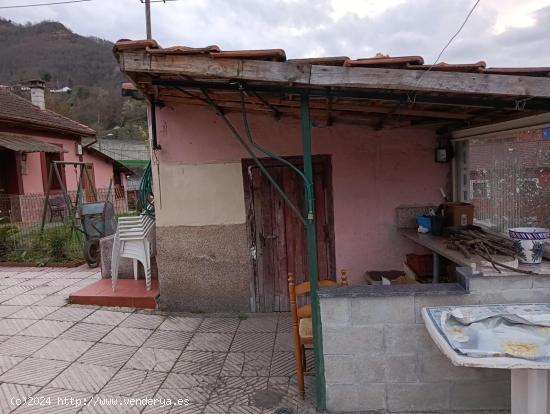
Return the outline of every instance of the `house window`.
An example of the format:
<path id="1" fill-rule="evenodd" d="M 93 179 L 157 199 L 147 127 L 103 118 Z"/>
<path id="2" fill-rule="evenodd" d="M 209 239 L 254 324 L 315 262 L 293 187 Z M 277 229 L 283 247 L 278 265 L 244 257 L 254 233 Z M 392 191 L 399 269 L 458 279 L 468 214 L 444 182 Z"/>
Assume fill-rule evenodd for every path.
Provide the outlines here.
<path id="1" fill-rule="evenodd" d="M 53 161 L 63 161 L 63 153 L 41 153 L 42 175 L 44 193 L 48 191 L 48 184 L 50 169 L 53 169 Z M 58 178 L 54 171 L 52 171 L 52 178 L 50 191 L 57 192 L 62 191 L 62 185 L 66 187 L 65 167 L 59 167 L 58 170 L 61 176 L 62 184 L 60 183 Z M 58 146 L 62 148 L 62 145 L 53 143 L 52 145 Z"/>
<path id="2" fill-rule="evenodd" d="M 467 173 L 468 185 L 463 187 L 468 194 L 464 201 L 471 201 L 475 207 L 475 223 L 496 231 L 505 232 L 512 227 L 531 226 L 550 227 L 550 162 L 550 141 L 543 139 L 543 130 L 524 131 L 501 137 L 486 139 L 470 140 L 467 146 Z"/>
<path id="3" fill-rule="evenodd" d="M 485 199 L 490 198 L 490 189 L 488 180 L 470 180 L 470 193 L 472 199 Z"/>

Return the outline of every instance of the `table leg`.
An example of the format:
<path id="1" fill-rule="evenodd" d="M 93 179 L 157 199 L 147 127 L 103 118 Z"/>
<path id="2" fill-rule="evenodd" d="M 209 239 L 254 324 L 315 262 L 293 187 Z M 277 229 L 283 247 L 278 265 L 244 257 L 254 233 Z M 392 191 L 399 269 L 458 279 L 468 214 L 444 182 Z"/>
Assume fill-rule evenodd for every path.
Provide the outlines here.
<path id="1" fill-rule="evenodd" d="M 432 283 L 439 283 L 440 269 L 440 255 L 434 252 L 433 255 L 433 276 Z"/>
<path id="2" fill-rule="evenodd" d="M 511 373 L 511 414 L 550 414 L 548 402 L 548 371 L 544 370 L 526 369 L 513 369 Z"/>

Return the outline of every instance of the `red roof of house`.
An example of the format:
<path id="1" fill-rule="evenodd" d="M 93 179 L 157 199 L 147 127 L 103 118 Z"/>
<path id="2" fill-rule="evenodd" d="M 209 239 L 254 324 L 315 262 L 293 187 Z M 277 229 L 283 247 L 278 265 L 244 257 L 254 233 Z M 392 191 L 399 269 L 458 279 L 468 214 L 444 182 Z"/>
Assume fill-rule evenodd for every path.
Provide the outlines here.
<path id="1" fill-rule="evenodd" d="M 398 69 L 429 69 L 433 71 L 479 73 L 547 77 L 550 77 L 550 67 L 487 68 L 485 61 L 453 64 L 442 62 L 435 65 L 425 65 L 422 56 L 401 56 L 393 57 L 379 53 L 373 57 L 353 59 L 346 56 L 305 58 L 301 59 L 288 59 L 293 62 L 315 65 L 361 67 L 380 67 Z M 163 48 L 154 40 L 128 40 L 124 39 L 117 42 L 114 47 L 115 55 L 117 51 L 146 50 L 149 54 L 182 55 L 203 55 L 218 59 L 228 58 L 233 59 L 243 59 L 273 61 L 286 61 L 286 52 L 281 49 L 271 49 L 224 51 L 215 45 L 199 48 L 195 48 L 184 46 L 178 46 Z"/>
<path id="2" fill-rule="evenodd" d="M 40 108 L 34 105 L 28 100 L 21 97 L 11 92 L 8 87 L 0 85 L 0 123 L 5 123 L 33 129 L 39 129 L 67 134 L 71 134 L 81 136 L 95 136 L 95 131 L 85 125 L 79 123 L 56 113 L 50 110 Z"/>

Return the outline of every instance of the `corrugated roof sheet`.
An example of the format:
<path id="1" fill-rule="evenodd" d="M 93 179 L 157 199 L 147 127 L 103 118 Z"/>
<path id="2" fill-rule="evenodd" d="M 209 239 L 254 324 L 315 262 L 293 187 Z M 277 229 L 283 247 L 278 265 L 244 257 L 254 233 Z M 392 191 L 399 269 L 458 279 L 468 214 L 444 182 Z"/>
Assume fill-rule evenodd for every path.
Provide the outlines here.
<path id="1" fill-rule="evenodd" d="M 452 64 L 441 62 L 436 65 L 425 65 L 422 56 L 391 56 L 378 53 L 375 57 L 356 59 L 351 59 L 347 57 L 321 57 L 297 59 L 289 59 L 289 61 L 314 65 L 361 67 L 381 67 L 399 69 L 429 69 L 435 71 L 479 73 L 515 75 L 546 77 L 550 76 L 550 67 L 528 68 L 487 68 L 485 62 Z M 188 55 L 192 54 L 209 56 L 213 58 L 225 58 L 272 61 L 286 61 L 286 52 L 281 49 L 271 49 L 224 51 L 217 46 L 209 46 L 202 48 L 195 48 L 183 46 L 176 46 L 168 48 L 162 48 L 155 40 L 138 40 L 134 41 L 125 39 L 117 41 L 114 47 L 115 55 L 118 51 L 145 50 L 151 54 L 183 54 Z"/>
<path id="2" fill-rule="evenodd" d="M 64 152 L 63 148 L 58 146 L 46 143 L 25 135 L 5 133 L 0 133 L 0 147 L 14 151 L 31 153 L 29 152 L 40 152 L 57 153 Z"/>
<path id="3" fill-rule="evenodd" d="M 29 101 L 11 92 L 8 87 L 0 85 L 0 123 L 3 122 L 15 123 L 23 127 L 38 129 L 42 128 L 50 131 L 54 130 L 63 133 L 70 133 L 80 136 L 94 136 L 96 131 L 86 126 L 47 109 L 43 110 L 33 104 Z"/>

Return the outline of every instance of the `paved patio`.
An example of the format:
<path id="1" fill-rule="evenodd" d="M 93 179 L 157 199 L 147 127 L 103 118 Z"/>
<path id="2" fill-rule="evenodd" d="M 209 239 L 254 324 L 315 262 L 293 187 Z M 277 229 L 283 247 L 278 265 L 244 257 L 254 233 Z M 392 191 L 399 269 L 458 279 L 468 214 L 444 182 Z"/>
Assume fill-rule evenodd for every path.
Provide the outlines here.
<path id="1" fill-rule="evenodd" d="M 14 268 L 0 267 L 0 413 L 251 413 L 274 413 L 278 408 L 287 407 L 295 413 L 314 413 L 312 398 L 312 376 L 306 376 L 308 398 L 303 402 L 296 392 L 289 316 L 285 314 L 229 315 L 187 314 L 67 304 L 68 295 L 98 279 L 100 273 L 85 267 L 73 269 L 45 268 Z"/>

